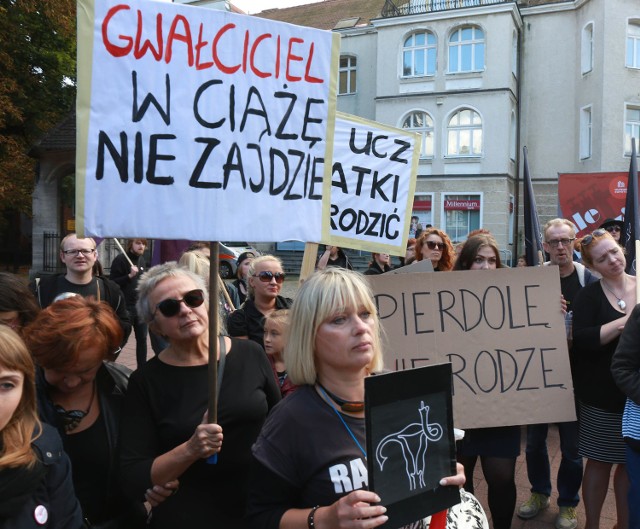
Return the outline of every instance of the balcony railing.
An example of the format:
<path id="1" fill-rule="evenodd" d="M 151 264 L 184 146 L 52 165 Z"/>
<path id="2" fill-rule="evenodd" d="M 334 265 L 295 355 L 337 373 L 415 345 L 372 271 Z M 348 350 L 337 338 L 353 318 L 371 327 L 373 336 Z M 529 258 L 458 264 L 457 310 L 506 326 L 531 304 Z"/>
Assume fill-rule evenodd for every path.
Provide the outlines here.
<path id="1" fill-rule="evenodd" d="M 385 0 L 385 4 L 381 13 L 383 18 L 393 17 L 442 11 L 507 3 L 515 3 L 516 0 Z"/>

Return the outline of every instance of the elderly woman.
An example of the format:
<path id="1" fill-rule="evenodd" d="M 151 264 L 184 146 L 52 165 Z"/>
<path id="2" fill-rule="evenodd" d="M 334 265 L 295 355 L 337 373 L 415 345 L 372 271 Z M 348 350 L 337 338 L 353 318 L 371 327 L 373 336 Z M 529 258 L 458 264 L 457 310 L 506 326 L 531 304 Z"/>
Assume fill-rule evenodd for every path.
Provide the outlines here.
<path id="1" fill-rule="evenodd" d="M 203 278 L 171 262 L 150 269 L 139 281 L 138 310 L 150 327 L 168 340 L 168 347 L 131 376 L 122 423 L 120 468 L 125 489 L 132 498 L 141 499 L 147 488 L 180 479 L 180 486 L 176 493 L 153 510 L 150 527 L 164 529 L 216 526 L 221 527 L 239 527 L 244 514 L 251 448 L 269 411 L 280 399 L 280 393 L 264 351 L 252 342 L 221 337 L 217 342 L 219 381 L 218 424 L 208 423 L 206 419 L 210 380 L 208 375 L 209 337 L 208 293 Z M 218 453 L 217 464 L 207 464 L 207 458 Z"/>
<path id="2" fill-rule="evenodd" d="M 622 435 L 622 417 L 626 396 L 616 385 L 610 371 L 612 358 L 623 329 L 636 302 L 636 278 L 625 273 L 626 261 L 623 251 L 609 232 L 599 229 L 579 240 L 576 249 L 581 252 L 584 264 L 601 275 L 600 281 L 587 285 L 578 292 L 573 303 L 573 350 L 575 359 L 574 382 L 579 409 L 579 454 L 586 458 L 582 486 L 586 518 L 585 529 L 595 529 L 599 527 L 601 511 L 607 493 L 612 467 L 616 464 L 613 481 L 616 500 L 618 528 L 628 527 L 628 509 L 626 497 L 629 486 L 625 464 L 625 445 Z"/>
<path id="3" fill-rule="evenodd" d="M 292 381 L 303 386 L 282 401 L 269 417 L 253 449 L 254 463 L 248 509 L 248 526 L 254 529 L 301 528 L 374 528 L 389 520 L 377 494 L 367 490 L 364 405 L 364 381 L 367 376 L 382 369 L 379 322 L 371 293 L 360 275 L 340 268 L 331 268 L 313 275 L 302 285 L 291 311 L 289 339 L 285 349 L 285 362 Z M 360 469 L 357 478 L 347 486 L 348 476 L 332 479 L 332 471 L 337 465 Z M 456 477 L 443 478 L 443 484 L 461 485 L 464 479 L 460 471 Z"/>
<path id="4" fill-rule="evenodd" d="M 80 507 L 74 493 L 69 459 L 62 449 L 62 443 L 54 428 L 39 421 L 37 415 L 34 365 L 30 354 L 19 336 L 6 326 L 0 326 L 0 499 L 0 524 L 3 529 L 34 529 L 39 528 L 62 529 L 80 529 L 83 525 Z"/>
<path id="5" fill-rule="evenodd" d="M 416 261 L 427 259 L 431 260 L 434 271 L 448 271 L 452 269 L 455 259 L 455 251 L 449 238 L 444 232 L 434 227 L 431 227 L 424 230 L 421 234 L 416 243 Z"/>
<path id="6" fill-rule="evenodd" d="M 283 270 L 281 260 L 271 255 L 263 255 L 253 259 L 249 267 L 248 276 L 248 297 L 240 309 L 230 314 L 227 323 L 227 328 L 230 336 L 253 340 L 264 348 L 264 319 L 270 312 L 280 309 L 286 309 L 291 306 L 292 300 L 279 295 L 286 276 Z"/>
<path id="7" fill-rule="evenodd" d="M 40 310 L 35 298 L 25 282 L 19 277 L 13 274 L 5 272 L 0 272 L 0 324 L 6 325 L 21 335 L 23 327 L 33 320 Z"/>
<path id="8" fill-rule="evenodd" d="M 38 411 L 43 421 L 57 428 L 73 467 L 73 482 L 86 520 L 93 526 L 104 524 L 114 528 L 143 527 L 146 516 L 142 501 L 132 502 L 125 498 L 118 480 L 116 455 L 124 397 L 130 372 L 126 367 L 106 361 L 114 358 L 122 339 L 122 329 L 114 312 L 108 304 L 79 296 L 75 296 L 50 304 L 25 330 L 26 342 L 37 364 L 37 377 Z"/>
<path id="9" fill-rule="evenodd" d="M 474 493 L 474 470 L 479 458 L 488 488 L 488 504 L 495 529 L 508 529 L 511 525 L 516 503 L 515 467 L 517 458 L 520 452 L 520 426 L 507 426 L 506 427 L 480 428 L 467 430 L 464 439 L 458 443 L 458 461 L 463 464 L 466 477 L 466 487 L 469 492 Z M 481 233 L 469 238 L 463 245 L 453 270 L 494 270 L 503 267 L 497 243 L 491 234 Z"/>

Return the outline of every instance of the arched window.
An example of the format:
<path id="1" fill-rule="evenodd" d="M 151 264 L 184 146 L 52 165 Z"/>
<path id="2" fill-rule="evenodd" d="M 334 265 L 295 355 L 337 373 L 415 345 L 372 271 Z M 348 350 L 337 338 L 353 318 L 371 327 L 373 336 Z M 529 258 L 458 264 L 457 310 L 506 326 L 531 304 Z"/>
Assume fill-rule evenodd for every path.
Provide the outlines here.
<path id="1" fill-rule="evenodd" d="M 447 131 L 447 156 L 480 156 L 483 150 L 482 143 L 482 121 L 480 115 L 472 109 L 465 108 L 460 110 L 453 114 L 449 121 Z"/>
<path id="2" fill-rule="evenodd" d="M 413 77 L 435 75 L 436 69 L 436 39 L 433 33 L 426 31 L 413 34 L 406 38 L 403 45 L 402 56 L 403 64 L 402 77 Z"/>
<path id="3" fill-rule="evenodd" d="M 626 66 L 633 68 L 640 68 L 640 20 L 632 20 L 628 22 L 627 30 L 626 53 Z"/>
<path id="4" fill-rule="evenodd" d="M 356 70 L 357 60 L 355 56 L 340 56 L 339 79 L 338 95 L 356 93 Z"/>
<path id="5" fill-rule="evenodd" d="M 478 26 L 465 26 L 458 29 L 452 33 L 449 39 L 449 73 L 456 73 L 476 71 L 480 71 L 484 69 L 485 51 L 484 32 Z"/>
<path id="6" fill-rule="evenodd" d="M 434 148 L 434 132 L 433 121 L 430 115 L 425 112 L 416 111 L 409 114 L 404 120 L 402 124 L 402 128 L 407 129 L 420 134 L 422 138 L 421 143 L 421 157 L 433 158 Z"/>

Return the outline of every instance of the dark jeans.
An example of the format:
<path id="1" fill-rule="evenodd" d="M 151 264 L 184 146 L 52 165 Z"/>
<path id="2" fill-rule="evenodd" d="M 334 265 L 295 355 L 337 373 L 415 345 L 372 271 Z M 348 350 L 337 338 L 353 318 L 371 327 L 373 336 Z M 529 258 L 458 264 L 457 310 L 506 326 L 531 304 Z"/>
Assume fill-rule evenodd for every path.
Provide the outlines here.
<path id="1" fill-rule="evenodd" d="M 627 445 L 626 450 L 626 469 L 630 484 L 628 495 L 629 517 L 629 528 L 635 528 L 640 527 L 640 502 L 638 501 L 640 497 L 640 452 Z"/>
<path id="2" fill-rule="evenodd" d="M 576 507 L 579 502 L 579 490 L 581 485 L 583 472 L 583 463 L 578 451 L 578 421 L 557 423 L 559 431 L 562 457 L 557 477 L 558 499 L 558 506 Z M 545 424 L 527 426 L 527 437 L 526 458 L 528 477 L 531 484 L 531 491 L 549 496 L 551 495 L 551 486 L 550 467 L 546 441 L 549 425 Z"/>

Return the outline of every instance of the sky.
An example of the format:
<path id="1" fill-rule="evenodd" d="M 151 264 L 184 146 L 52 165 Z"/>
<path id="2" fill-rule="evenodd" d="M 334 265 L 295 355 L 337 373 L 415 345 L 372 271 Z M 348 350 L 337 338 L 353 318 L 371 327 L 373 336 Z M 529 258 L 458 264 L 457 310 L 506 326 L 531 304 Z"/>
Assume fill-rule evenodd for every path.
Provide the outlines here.
<path id="1" fill-rule="evenodd" d="M 274 8 L 279 8 L 314 3 L 318 2 L 323 0 L 229 0 L 235 5 L 244 11 L 250 14 L 254 14 L 267 9 Z M 170 2 L 171 0 L 159 0 Z"/>

